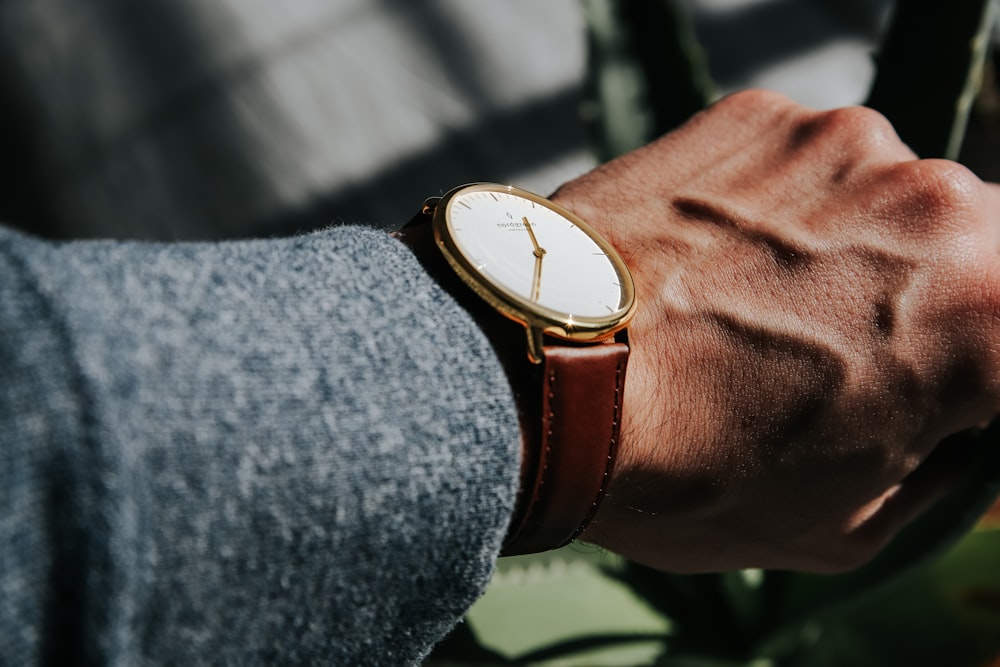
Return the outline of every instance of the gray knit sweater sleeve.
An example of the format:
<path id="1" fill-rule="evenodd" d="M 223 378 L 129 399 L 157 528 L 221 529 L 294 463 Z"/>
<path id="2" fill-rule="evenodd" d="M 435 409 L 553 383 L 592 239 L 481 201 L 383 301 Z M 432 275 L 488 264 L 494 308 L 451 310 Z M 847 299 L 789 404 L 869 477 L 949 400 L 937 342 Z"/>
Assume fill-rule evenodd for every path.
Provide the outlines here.
<path id="1" fill-rule="evenodd" d="M 380 231 L 339 228 L 290 239 L 213 244 L 49 243 L 0 229 L 0 665 L 282 664 L 401 665 L 417 662 L 480 594 L 489 576 L 510 514 L 517 482 L 519 435 L 510 391 L 491 349 L 467 316 L 432 283 L 404 247 Z"/>

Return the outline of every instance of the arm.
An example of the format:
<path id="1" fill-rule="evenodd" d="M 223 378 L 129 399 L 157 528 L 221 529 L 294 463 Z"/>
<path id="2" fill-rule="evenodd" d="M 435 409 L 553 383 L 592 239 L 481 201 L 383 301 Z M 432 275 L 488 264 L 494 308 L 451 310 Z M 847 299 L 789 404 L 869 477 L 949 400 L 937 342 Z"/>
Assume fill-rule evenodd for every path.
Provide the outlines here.
<path id="1" fill-rule="evenodd" d="M 420 630 L 430 640 L 472 600 L 499 548 L 516 484 L 516 420 L 501 371 L 465 318 L 392 249 L 366 236 L 351 241 L 331 233 L 331 247 L 311 237 L 268 244 L 233 244 L 219 257 L 207 246 L 160 247 L 8 245 L 9 274 L 41 291 L 29 309 L 20 288 L 0 289 L 13 322 L 32 323 L 44 314 L 46 327 L 7 328 L 6 362 L 17 369 L 14 350 L 31 349 L 43 376 L 26 378 L 46 411 L 14 415 L 33 401 L 12 394 L 4 414 L 38 447 L 14 446 L 24 460 L 65 461 L 31 430 L 58 414 L 80 414 L 57 432 L 96 464 L 68 467 L 70 472 L 121 469 L 124 475 L 90 475 L 92 481 L 125 479 L 136 506 L 108 502 L 110 524 L 142 538 L 116 571 L 151 573 L 100 588 L 120 593 L 115 619 L 102 619 L 108 645 L 182 651 L 218 640 L 235 655 L 268 655 L 264 635 L 291 653 L 305 646 L 336 650 L 339 637 L 359 638 L 358 656 L 411 619 L 440 604 L 437 626 Z M 997 191 L 950 162 L 916 161 L 878 115 L 861 109 L 813 112 L 776 96 L 753 92 L 729 98 L 656 143 L 567 184 L 554 197 L 599 228 L 629 261 L 642 303 L 633 324 L 620 459 L 608 494 L 584 538 L 663 570 L 698 571 L 753 566 L 832 571 L 863 563 L 946 488 L 968 453 L 940 444 L 948 435 L 988 422 L 999 405 Z M 379 381 L 356 356 L 402 365 L 413 386 L 368 400 Z M 418 431 L 426 466 L 413 467 L 410 452 L 384 446 L 407 438 L 381 436 L 383 428 Z M 397 336 L 350 326 L 366 313 L 387 318 L 409 313 Z M 267 509 L 275 499 L 302 510 L 299 482 L 326 499 L 300 516 Z M 458 571 L 463 577 L 458 597 L 432 598 L 432 584 Z M 115 304 L 116 288 L 99 295 L 100 308 L 88 310 L 87 283 L 119 287 L 133 298 Z M 137 293 L 137 276 L 159 275 L 164 263 L 181 269 L 174 278 Z M 354 527 L 361 551 L 308 517 L 332 517 L 336 527 Z M 473 383 L 437 402 L 444 368 Z M 306 457 L 288 457 L 269 443 L 319 441 Z M 317 370 L 339 364 L 304 362 L 295 349 L 345 366 L 338 385 Z M 422 504 L 399 506 L 396 484 L 381 485 L 367 471 L 382 471 Z M 261 316 L 278 334 L 230 340 Z M 26 537 L 48 548 L 67 531 L 33 527 Z M 409 583 L 415 595 L 386 601 L 375 585 Z M 21 557 L 23 566 L 39 587 L 54 568 Z M 298 568 L 323 562 L 319 577 L 295 578 L 291 567 L 269 568 L 270 559 Z M 472 448 L 472 467 L 454 470 L 475 442 L 501 442 L 502 453 Z M 158 308 L 163 301 L 180 307 L 207 298 L 197 318 Z M 440 549 L 457 534 L 471 539 L 457 555 Z M 319 407 L 317 396 L 348 408 L 339 419 Z M 226 379 L 235 371 L 255 389 L 241 394 Z M 356 437 L 358 413 L 380 438 Z M 95 432 L 112 442 L 111 456 L 92 448 Z M 191 431 L 169 419 L 188 410 L 196 417 Z M 135 433 L 149 415 L 164 419 L 152 433 Z M 326 459 L 329 439 L 343 438 L 340 458 Z M 120 333 L 113 345 L 93 346 L 108 328 Z M 150 484 L 151 471 L 167 471 L 165 489 Z M 262 411 L 258 399 L 277 391 L 281 400 Z M 381 291 L 387 297 L 355 303 L 350 297 Z M 458 439 L 456 448 L 435 448 L 448 433 Z M 297 473 L 296 486 L 267 484 Z M 163 608 L 170 615 L 144 617 L 137 611 Z M 411 335 L 414 321 L 434 345 Z M 202 347 L 219 366 L 199 363 Z M 252 549 L 234 550 L 250 531 Z M 163 504 L 145 502 L 146 494 L 162 493 Z M 137 449 L 144 437 L 163 446 Z M 201 502 L 171 513 L 191 496 Z M 232 447 L 211 448 L 217 434 Z M 294 249 L 312 259 L 305 271 Z M 147 527 L 141 507 L 157 513 Z M 111 552 L 128 540 L 104 541 Z M 362 462 L 363 474 L 340 467 Z M 161 518 L 175 529 L 159 535 Z M 362 265 L 378 280 L 361 279 Z M 273 308 L 254 315 L 256 302 Z M 177 534 L 199 538 L 174 544 Z"/>
<path id="2" fill-rule="evenodd" d="M 508 387 L 488 347 L 466 316 L 430 281 L 405 249 L 381 232 L 347 228 L 284 240 L 214 244 L 47 243 L 0 231 L 0 494 L 0 599 L 3 663 L 32 664 L 39 655 L 55 662 L 157 662 L 183 664 L 308 661 L 319 656 L 338 664 L 410 663 L 440 638 L 479 594 L 490 573 L 514 501 L 519 440 Z"/>

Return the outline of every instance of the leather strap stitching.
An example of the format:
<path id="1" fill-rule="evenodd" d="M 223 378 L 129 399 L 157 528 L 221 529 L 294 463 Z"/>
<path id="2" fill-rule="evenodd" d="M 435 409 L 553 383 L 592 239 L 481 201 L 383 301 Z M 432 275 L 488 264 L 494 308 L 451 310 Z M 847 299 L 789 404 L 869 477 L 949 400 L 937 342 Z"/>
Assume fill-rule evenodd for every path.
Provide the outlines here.
<path id="1" fill-rule="evenodd" d="M 608 452 L 601 483 L 590 509 L 582 522 L 565 544 L 572 542 L 582 534 L 592 521 L 606 494 L 608 484 L 617 456 L 617 451 L 620 439 L 620 425 L 623 390 L 623 382 L 625 367 L 625 361 L 620 359 L 616 366 L 615 395 L 611 436 L 608 445 Z"/>
<path id="2" fill-rule="evenodd" d="M 546 390 L 550 399 L 547 417 L 547 429 L 541 461 L 541 469 L 539 473 L 539 479 L 535 493 L 536 498 L 540 501 L 542 499 L 549 468 L 554 419 L 555 415 L 554 403 L 551 399 L 555 395 L 556 373 L 555 369 L 551 369 L 548 375 L 546 386 Z"/>

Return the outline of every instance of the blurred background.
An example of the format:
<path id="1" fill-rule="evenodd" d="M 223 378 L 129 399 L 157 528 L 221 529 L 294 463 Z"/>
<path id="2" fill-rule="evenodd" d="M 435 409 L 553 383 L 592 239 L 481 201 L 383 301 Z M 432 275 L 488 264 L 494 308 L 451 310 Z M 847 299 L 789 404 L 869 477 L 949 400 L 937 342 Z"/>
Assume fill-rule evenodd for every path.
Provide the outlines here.
<path id="1" fill-rule="evenodd" d="M 0 3 L 0 144 L 3 148 L 0 221 L 50 236 L 160 239 L 211 239 L 295 233 L 333 223 L 360 222 L 395 228 L 428 197 L 478 179 L 507 182 L 545 193 L 595 164 L 593 138 L 585 126 L 588 49 L 586 14 L 600 4 L 574 0 L 289 0 L 146 0 L 140 4 L 109 0 L 23 0 Z M 889 0 L 687 0 L 681 3 L 702 44 L 717 94 L 752 85 L 778 89 L 807 104 L 825 108 L 862 101 L 872 77 L 872 55 L 889 7 Z"/>

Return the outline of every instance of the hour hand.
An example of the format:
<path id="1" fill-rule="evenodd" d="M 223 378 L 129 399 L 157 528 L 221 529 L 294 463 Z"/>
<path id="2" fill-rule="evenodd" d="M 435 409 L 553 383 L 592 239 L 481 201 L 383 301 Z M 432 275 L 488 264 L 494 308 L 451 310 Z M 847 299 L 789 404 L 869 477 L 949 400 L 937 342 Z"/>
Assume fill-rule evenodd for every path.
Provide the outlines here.
<path id="1" fill-rule="evenodd" d="M 534 273 L 533 274 L 531 294 L 531 300 L 537 302 L 540 295 L 540 288 L 542 268 L 542 254 L 538 254 L 538 249 L 535 253 Z M 544 249 L 540 249 L 543 254 L 544 254 Z"/>

